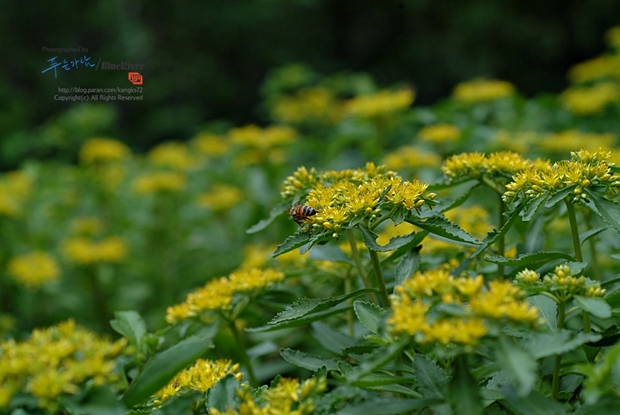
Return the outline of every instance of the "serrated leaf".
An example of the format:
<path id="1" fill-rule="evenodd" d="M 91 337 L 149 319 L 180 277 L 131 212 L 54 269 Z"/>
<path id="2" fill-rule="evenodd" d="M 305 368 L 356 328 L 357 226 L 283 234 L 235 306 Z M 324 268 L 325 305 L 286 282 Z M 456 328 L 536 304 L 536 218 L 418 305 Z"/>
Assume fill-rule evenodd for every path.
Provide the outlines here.
<path id="1" fill-rule="evenodd" d="M 278 245 L 275 251 L 271 254 L 272 258 L 273 258 L 301 247 L 305 245 L 311 244 L 309 236 L 305 234 L 297 233 L 286 238 L 282 244 Z"/>
<path id="2" fill-rule="evenodd" d="M 601 298 L 580 296 L 576 295 L 574 298 L 575 302 L 578 307 L 596 317 L 604 319 L 611 317 L 611 308 L 607 302 Z"/>
<path id="3" fill-rule="evenodd" d="M 509 266 L 528 266 L 531 268 L 536 268 L 541 265 L 552 260 L 559 259 L 565 259 L 569 261 L 575 261 L 575 258 L 570 255 L 560 252 L 549 251 L 547 252 L 541 252 L 522 254 L 515 258 L 509 258 L 501 256 L 491 256 L 485 257 L 486 261 L 496 264 L 501 264 Z"/>
<path id="4" fill-rule="evenodd" d="M 276 206 L 271 210 L 269 215 L 267 218 L 263 219 L 257 223 L 246 230 L 246 233 L 251 234 L 259 232 L 267 227 L 277 219 L 280 215 L 284 214 L 289 207 L 289 203 L 284 203 Z"/>
<path id="5" fill-rule="evenodd" d="M 517 415 L 567 415 L 567 410 L 562 404 L 552 399 L 542 395 L 534 391 L 525 396 L 516 392 L 513 388 L 507 387 L 499 387 L 505 399 L 505 403 L 511 411 Z"/>
<path id="6" fill-rule="evenodd" d="M 366 389 L 383 392 L 388 392 L 405 396 L 416 398 L 422 398 L 421 394 L 411 389 L 406 387 L 399 384 L 390 384 L 388 385 L 383 385 L 366 387 Z"/>
<path id="7" fill-rule="evenodd" d="M 140 352 L 145 352 L 144 336 L 147 332 L 146 324 L 143 318 L 138 312 L 132 310 L 130 311 L 118 311 L 114 313 L 116 318 L 110 321 L 111 327 L 117 332 L 127 338 L 128 342 L 135 347 Z"/>
<path id="8" fill-rule="evenodd" d="M 608 229 L 610 228 L 606 227 L 600 227 L 583 232 L 579 237 L 580 245 L 581 245 L 587 240 L 591 238 Z"/>
<path id="9" fill-rule="evenodd" d="M 448 379 L 443 371 L 424 355 L 417 354 L 414 359 L 414 366 L 416 370 L 415 376 L 418 387 L 423 396 L 445 400 L 447 389 Z"/>
<path id="10" fill-rule="evenodd" d="M 182 341 L 168 349 L 160 353 L 156 354 L 133 383 L 123 397 L 122 400 L 128 407 L 132 407 L 144 401 L 166 384 L 179 372 L 187 367 L 205 354 L 213 345 L 210 338 L 202 337 L 191 337 Z"/>
<path id="11" fill-rule="evenodd" d="M 551 331 L 557 330 L 557 303 L 550 298 L 543 295 L 535 295 L 528 298 L 530 304 L 537 307 L 539 314 L 545 321 Z"/>
<path id="12" fill-rule="evenodd" d="M 314 260 L 320 260 L 337 262 L 341 262 L 351 264 L 355 263 L 347 256 L 344 253 L 340 247 L 333 245 L 322 245 L 316 247 L 312 250 L 310 254 L 310 258 Z"/>
<path id="13" fill-rule="evenodd" d="M 396 358 L 401 352 L 404 347 L 409 343 L 407 338 L 397 343 L 390 344 L 389 346 L 375 350 L 369 357 L 358 366 L 352 369 L 350 373 L 346 375 L 348 383 L 355 384 L 359 381 L 368 379 L 365 378 L 374 371 Z M 386 381 L 389 383 L 398 383 L 396 382 L 392 382 Z M 395 376 L 390 375 L 391 379 Z"/>
<path id="14" fill-rule="evenodd" d="M 218 381 L 216 384 L 207 391 L 205 404 L 208 411 L 213 408 L 216 409 L 222 413 L 226 413 L 228 408 L 236 408 L 238 404 L 237 391 L 240 387 L 240 382 L 233 376 L 235 375 L 229 373 Z"/>
<path id="15" fill-rule="evenodd" d="M 388 312 L 376 304 L 365 301 L 355 301 L 353 305 L 355 313 L 361 324 L 373 334 L 377 334 L 382 326 L 385 318 Z"/>
<path id="16" fill-rule="evenodd" d="M 550 208 L 554 206 L 559 202 L 563 201 L 570 193 L 572 193 L 576 186 L 571 186 L 563 188 L 562 189 L 552 194 L 546 202 L 545 205 L 546 208 Z"/>
<path id="17" fill-rule="evenodd" d="M 416 232 L 413 232 L 407 235 L 393 237 L 386 245 L 379 245 L 376 241 L 378 235 L 374 232 L 363 226 L 358 226 L 365 244 L 368 248 L 374 251 L 381 252 L 385 252 L 395 250 L 399 248 L 408 244 L 415 238 Z"/>
<path id="18" fill-rule="evenodd" d="M 357 344 L 357 341 L 351 337 L 346 335 L 343 333 L 330 327 L 323 322 L 315 322 L 311 324 L 313 331 L 313 337 L 325 348 L 332 353 L 341 354 L 344 349 L 351 347 Z"/>
<path id="19" fill-rule="evenodd" d="M 314 371 L 322 367 L 326 367 L 329 370 L 338 370 L 338 359 L 326 359 L 300 351 L 287 348 L 284 349 L 280 350 L 280 354 L 285 361 L 299 367 Z"/>
<path id="20" fill-rule="evenodd" d="M 588 342 L 598 341 L 602 337 L 600 334 L 579 332 L 575 333 L 568 330 L 560 330 L 555 332 L 545 333 L 540 333 L 530 332 L 523 342 L 521 346 L 537 359 L 558 354 L 562 354 L 575 349 Z"/>
<path id="21" fill-rule="evenodd" d="M 586 187 L 582 190 L 588 195 L 588 200 L 584 203 L 588 207 L 602 218 L 604 222 L 613 227 L 616 231 L 620 232 L 620 204 L 614 201 L 609 200 L 601 196 L 595 191 Z"/>
<path id="22" fill-rule="evenodd" d="M 464 415 L 479 415 L 482 411 L 482 404 L 480 396 L 480 392 L 477 383 L 471 374 L 467 365 L 466 358 L 464 355 L 459 355 L 456 359 L 456 366 L 452 377 L 448 386 L 448 400 L 455 414 Z"/>
<path id="23" fill-rule="evenodd" d="M 312 313 L 299 318 L 284 321 L 274 324 L 269 324 L 265 326 L 250 328 L 246 328 L 245 331 L 255 333 L 270 332 L 285 329 L 305 326 L 315 321 L 321 320 L 333 315 L 353 309 L 346 304 L 339 304 L 331 308 L 317 312 Z"/>
<path id="24" fill-rule="evenodd" d="M 436 235 L 449 240 L 470 246 L 477 246 L 481 245 L 481 242 L 462 229 L 455 223 L 442 216 L 437 215 L 429 217 L 424 220 L 419 219 L 414 217 L 407 219 L 407 222 L 426 230 Z"/>
<path id="25" fill-rule="evenodd" d="M 377 291 L 373 289 L 364 288 L 352 292 L 348 294 L 327 298 L 307 298 L 301 299 L 290 305 L 283 311 L 277 314 L 268 324 L 272 325 L 299 318 L 315 312 L 321 311 L 341 303 L 351 298 L 354 298 L 367 293 Z"/>
<path id="26" fill-rule="evenodd" d="M 529 199 L 525 204 L 524 209 L 520 213 L 522 220 L 526 222 L 530 221 L 546 199 L 547 195 L 543 193 L 543 195 L 537 197 L 533 199 Z"/>
<path id="27" fill-rule="evenodd" d="M 419 268 L 421 261 L 420 248 L 415 248 L 410 250 L 404 255 L 400 259 L 400 260 L 396 265 L 394 272 L 394 282 L 395 286 L 402 285 L 407 278 L 408 278 Z"/>
<path id="28" fill-rule="evenodd" d="M 355 404 L 347 406 L 339 411 L 336 415 L 391 415 L 415 413 L 420 410 L 440 403 L 438 399 L 405 399 L 383 398 L 377 398 L 370 401 Z"/>
<path id="29" fill-rule="evenodd" d="M 520 348 L 504 336 L 500 337 L 500 346 L 496 350 L 496 357 L 499 365 L 512 375 L 517 384 L 517 393 L 521 396 L 526 396 L 531 392 L 537 377 L 537 366 L 536 361 L 533 356 Z"/>

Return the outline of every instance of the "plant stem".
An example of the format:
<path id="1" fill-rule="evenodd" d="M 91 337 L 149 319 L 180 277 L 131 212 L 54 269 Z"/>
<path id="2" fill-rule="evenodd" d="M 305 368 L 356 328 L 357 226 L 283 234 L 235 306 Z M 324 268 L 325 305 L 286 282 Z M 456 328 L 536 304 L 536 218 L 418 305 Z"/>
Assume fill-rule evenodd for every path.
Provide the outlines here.
<path id="1" fill-rule="evenodd" d="M 601 273 L 599 264 L 597 258 L 596 248 L 595 241 L 595 237 L 588 238 L 588 240 L 591 259 L 590 260 L 593 278 L 598 281 L 602 280 L 601 279 Z M 592 229 L 591 222 L 591 218 L 590 211 L 587 211 L 587 214 L 584 215 L 587 228 L 590 230 Z"/>
<path id="2" fill-rule="evenodd" d="M 505 204 L 502 199 L 502 195 L 500 193 L 498 196 L 499 203 L 498 210 L 498 230 L 504 226 L 505 222 L 504 211 L 505 213 Z M 505 254 L 505 236 L 501 236 L 498 242 L 498 247 L 499 255 L 503 257 Z M 499 263 L 497 271 L 499 280 L 503 280 L 504 274 L 505 269 L 503 264 Z"/>
<path id="3" fill-rule="evenodd" d="M 346 232 L 348 241 L 350 246 L 353 259 L 361 279 L 366 289 L 367 288 L 372 288 L 368 275 L 362 263 L 361 258 L 359 252 L 357 248 L 355 237 L 351 229 L 347 229 Z M 375 294 L 371 292 L 369 295 L 371 299 L 374 303 L 378 303 Z"/>
<path id="4" fill-rule="evenodd" d="M 581 245 L 579 239 L 579 234 L 575 211 L 573 204 L 567 199 L 565 199 L 565 203 L 567 207 L 567 212 L 568 214 L 572 237 L 575 254 L 575 259 L 579 262 L 583 262 L 583 257 L 581 249 Z M 582 313 L 584 332 L 588 333 L 591 331 L 591 327 L 589 313 L 582 309 Z"/>
<path id="5" fill-rule="evenodd" d="M 562 355 L 557 353 L 554 360 L 554 365 L 552 383 L 552 398 L 556 400 L 558 399 L 560 383 L 560 371 Z M 564 328 L 565 316 L 565 303 L 563 300 L 558 303 L 558 313 L 557 328 L 560 330 Z"/>
<path id="6" fill-rule="evenodd" d="M 382 302 L 382 306 L 386 308 L 390 307 L 390 302 L 385 283 L 379 260 L 377 252 L 370 249 L 369 248 L 369 252 L 374 271 Z"/>
<path id="7" fill-rule="evenodd" d="M 239 352 L 240 359 L 242 364 L 246 369 L 248 373 L 250 385 L 253 387 L 257 387 L 258 385 L 254 370 L 248 355 L 247 354 L 244 342 L 240 333 L 236 325 L 234 320 L 228 320 L 229 326 L 237 345 Z"/>
<path id="8" fill-rule="evenodd" d="M 388 213 L 382 216 L 375 221 L 369 224 L 368 228 L 369 230 L 373 230 L 380 224 L 386 220 L 392 217 L 397 208 L 395 205 Z"/>
<path id="9" fill-rule="evenodd" d="M 354 311 L 352 307 L 351 310 L 347 312 L 347 325 L 350 337 L 354 337 L 355 332 L 354 329 Z M 344 290 L 346 295 L 352 292 L 352 287 L 351 276 L 349 271 L 347 271 L 344 281 Z M 349 305 L 353 305 L 353 298 L 348 300 Z"/>

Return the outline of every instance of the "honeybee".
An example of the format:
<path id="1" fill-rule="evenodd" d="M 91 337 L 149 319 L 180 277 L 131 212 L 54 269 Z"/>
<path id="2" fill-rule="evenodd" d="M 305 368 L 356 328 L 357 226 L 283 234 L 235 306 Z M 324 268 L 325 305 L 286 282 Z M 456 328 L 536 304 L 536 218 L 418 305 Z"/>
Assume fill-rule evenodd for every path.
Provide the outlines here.
<path id="1" fill-rule="evenodd" d="M 290 209 L 289 209 L 288 213 L 295 222 L 301 227 L 309 217 L 317 214 L 318 212 L 313 208 L 307 205 L 301 205 L 297 203 Z"/>

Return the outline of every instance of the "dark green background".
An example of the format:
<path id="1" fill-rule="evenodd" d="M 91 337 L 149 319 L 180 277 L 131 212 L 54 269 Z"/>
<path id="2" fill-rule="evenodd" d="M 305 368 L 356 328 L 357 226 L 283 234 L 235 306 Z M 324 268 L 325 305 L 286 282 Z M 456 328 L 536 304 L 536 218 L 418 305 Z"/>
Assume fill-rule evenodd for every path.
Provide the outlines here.
<path id="1" fill-rule="evenodd" d="M 213 120 L 226 120 L 236 125 L 269 121 L 260 108 L 260 85 L 272 69 L 291 63 L 305 63 L 319 73 L 328 74 L 344 70 L 369 73 L 381 87 L 404 81 L 417 89 L 416 104 L 429 104 L 449 94 L 456 83 L 479 76 L 510 80 L 524 95 L 561 91 L 566 85 L 566 70 L 573 64 L 595 56 L 604 49 L 603 32 L 620 22 L 620 0 L 520 0 L 485 1 L 481 0 L 412 1 L 368 0 L 223 0 L 166 2 L 130 0 L 66 1 L 36 1 L 0 0 L 0 49 L 2 53 L 0 87 L 0 169 L 14 168 L 27 157 L 73 159 L 80 143 L 88 136 L 106 134 L 123 140 L 139 151 L 165 140 L 186 139 Z M 53 101 L 58 86 L 98 87 L 129 86 L 125 72 L 97 72 L 83 68 L 60 74 L 41 73 L 52 54 L 42 52 L 42 47 L 87 47 L 92 60 L 144 62 L 144 101 L 87 106 Z"/>

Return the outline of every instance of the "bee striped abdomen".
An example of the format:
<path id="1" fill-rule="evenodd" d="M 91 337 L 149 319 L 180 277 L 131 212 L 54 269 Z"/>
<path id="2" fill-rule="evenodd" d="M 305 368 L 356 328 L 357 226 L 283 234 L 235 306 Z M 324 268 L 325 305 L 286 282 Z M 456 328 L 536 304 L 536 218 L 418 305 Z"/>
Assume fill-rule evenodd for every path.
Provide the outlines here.
<path id="1" fill-rule="evenodd" d="M 318 212 L 313 208 L 309 206 L 305 205 L 295 205 L 289 210 L 289 214 L 297 224 L 302 225 L 309 217 L 317 214 Z"/>

